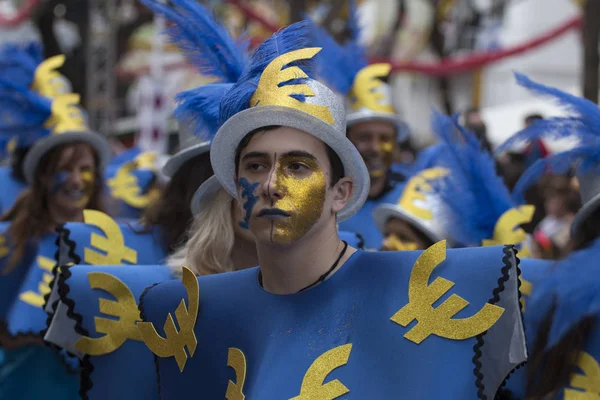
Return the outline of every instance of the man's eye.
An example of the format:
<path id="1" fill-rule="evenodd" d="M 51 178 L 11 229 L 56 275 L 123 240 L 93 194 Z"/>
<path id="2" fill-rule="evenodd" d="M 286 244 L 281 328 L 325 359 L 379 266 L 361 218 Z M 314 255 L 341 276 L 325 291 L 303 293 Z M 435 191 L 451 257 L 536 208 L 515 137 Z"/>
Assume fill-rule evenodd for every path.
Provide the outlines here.
<path id="1" fill-rule="evenodd" d="M 291 163 L 288 167 L 290 170 L 295 171 L 301 171 L 310 169 L 306 165 L 302 163 L 297 162 L 295 163 Z"/>
<path id="2" fill-rule="evenodd" d="M 247 163 L 246 169 L 252 171 L 259 171 L 264 169 L 264 167 L 262 164 L 258 163 L 249 163 L 248 165 Z"/>

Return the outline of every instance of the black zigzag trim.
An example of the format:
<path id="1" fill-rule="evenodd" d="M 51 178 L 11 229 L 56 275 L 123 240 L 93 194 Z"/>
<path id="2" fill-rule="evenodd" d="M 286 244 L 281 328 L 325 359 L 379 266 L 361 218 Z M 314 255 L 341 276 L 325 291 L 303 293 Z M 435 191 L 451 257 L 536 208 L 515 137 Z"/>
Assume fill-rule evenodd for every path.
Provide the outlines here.
<path id="1" fill-rule="evenodd" d="M 520 266 L 520 259 L 518 256 L 518 249 L 514 248 L 516 262 L 517 268 L 517 273 L 518 295 L 519 308 L 521 315 L 521 319 L 523 322 L 523 329 L 525 329 L 523 303 L 522 305 L 521 281 L 520 276 L 521 278 L 522 272 Z M 505 388 L 506 385 L 511 376 L 518 370 L 527 364 L 527 360 L 514 368 L 507 376 L 500 387 L 504 396 L 504 398 L 512 398 L 512 392 Z"/>
<path id="2" fill-rule="evenodd" d="M 75 302 L 70 298 L 68 296 L 70 289 L 66 282 L 72 275 L 70 270 L 71 266 L 62 266 L 58 281 L 58 292 L 60 296 L 60 300 L 67 306 L 67 316 L 75 322 L 74 331 L 84 336 L 89 336 L 89 332 L 84 328 L 82 323 L 83 319 L 82 315 L 75 311 Z M 80 366 L 81 364 L 80 387 L 79 394 L 83 400 L 89 400 L 88 393 L 93 385 L 90 376 L 93 370 L 93 366 L 90 361 L 88 355 L 86 355 L 81 359 Z"/>
<path id="3" fill-rule="evenodd" d="M 147 320 L 144 307 L 144 301 L 145 297 L 150 290 L 163 282 L 159 282 L 147 287 L 140 296 L 138 308 L 140 313 L 140 317 L 145 323 Z M 159 366 L 158 356 L 155 354 L 153 354 L 156 376 L 158 392 L 158 399 L 161 400 L 162 396 L 161 384 Z"/>
<path id="4" fill-rule="evenodd" d="M 500 301 L 500 294 L 505 290 L 505 284 L 510 278 L 509 273 L 512 266 L 511 260 L 515 254 L 513 245 L 507 245 L 503 247 L 504 256 L 502 259 L 504 265 L 501 270 L 502 275 L 498 280 L 498 285 L 492 292 L 493 296 L 487 303 L 494 305 Z M 478 390 L 477 394 L 479 399 L 484 400 L 488 400 L 488 399 L 484 392 L 485 388 L 483 382 L 484 375 L 481 372 L 482 365 L 480 359 L 482 355 L 482 351 L 481 350 L 484 345 L 484 336 L 486 335 L 487 331 L 476 336 L 476 343 L 473 348 L 474 356 L 472 360 L 474 365 L 474 369 L 473 372 L 476 378 L 476 382 L 475 383 Z"/>
<path id="5" fill-rule="evenodd" d="M 50 296 L 57 280 L 57 276 L 59 273 L 59 260 L 61 245 L 61 240 L 64 224 L 57 227 L 57 238 L 55 243 L 57 247 L 54 257 L 55 261 L 55 265 L 52 270 L 52 274 L 53 278 L 49 285 L 49 292 L 44 297 L 44 302 L 43 309 L 46 310 Z M 54 344 L 44 340 L 44 344 L 50 348 L 56 351 L 56 353 L 62 362 L 67 372 L 73 374 L 78 373 L 79 368 L 73 368 L 66 356 L 77 359 L 77 356 L 65 350 L 67 356 L 62 352 L 62 348 Z M 51 305 L 51 311 L 46 311 L 47 314 L 46 327 L 41 333 L 42 338 L 44 338 L 49 328 L 58 305 L 60 298 Z M 76 244 L 71 241 L 73 246 Z"/>

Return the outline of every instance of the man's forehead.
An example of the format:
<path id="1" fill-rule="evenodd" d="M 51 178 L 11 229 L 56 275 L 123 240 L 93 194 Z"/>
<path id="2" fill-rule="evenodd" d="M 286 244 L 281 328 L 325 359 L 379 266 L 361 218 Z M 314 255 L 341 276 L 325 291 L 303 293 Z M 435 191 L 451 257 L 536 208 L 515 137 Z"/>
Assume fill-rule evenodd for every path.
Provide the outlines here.
<path id="1" fill-rule="evenodd" d="M 367 122 L 358 123 L 349 127 L 349 133 L 363 134 L 394 136 L 396 133 L 396 128 L 391 122 L 383 121 L 369 121 Z"/>
<path id="2" fill-rule="evenodd" d="M 283 130 L 271 130 L 254 134 L 248 143 L 241 152 L 241 156 L 243 157 L 252 153 L 257 156 L 262 155 L 269 155 L 269 156 L 289 154 L 297 156 L 307 156 L 317 158 L 326 155 L 325 150 L 325 145 L 323 142 L 311 135 L 298 130 Z"/>

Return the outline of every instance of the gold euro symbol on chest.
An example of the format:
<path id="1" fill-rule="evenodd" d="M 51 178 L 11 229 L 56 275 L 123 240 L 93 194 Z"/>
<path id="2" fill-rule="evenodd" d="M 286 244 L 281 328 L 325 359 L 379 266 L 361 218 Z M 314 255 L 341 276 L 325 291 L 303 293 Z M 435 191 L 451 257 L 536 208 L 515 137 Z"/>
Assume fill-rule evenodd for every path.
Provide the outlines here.
<path id="1" fill-rule="evenodd" d="M 303 379 L 300 391 L 300 395 L 289 400 L 332 400 L 344 395 L 350 391 L 346 386 L 336 379 L 326 383 L 323 382 L 331 372 L 337 368 L 347 364 L 352 348 L 352 344 L 347 344 L 332 349 L 323 354 L 314 361 L 307 371 Z"/>
<path id="2" fill-rule="evenodd" d="M 403 336 L 407 339 L 418 344 L 433 334 L 439 337 L 456 340 L 463 340 L 483 333 L 495 324 L 504 312 L 502 307 L 486 303 L 477 313 L 470 317 L 460 319 L 452 317 L 467 306 L 469 302 L 454 293 L 436 308 L 432 305 L 454 286 L 454 283 L 439 276 L 429 285 L 429 280 L 433 271 L 446 257 L 446 241 L 440 241 L 423 252 L 416 261 L 411 272 L 408 291 L 409 303 L 402 308 L 391 317 L 392 321 L 404 327 L 410 324 L 415 319 L 418 323 Z"/>
<path id="3" fill-rule="evenodd" d="M 589 353 L 581 352 L 577 361 L 577 366 L 584 374 L 575 373 L 571 376 L 570 385 L 573 388 L 567 388 L 564 392 L 564 400 L 600 400 L 600 365 Z"/>
<path id="4" fill-rule="evenodd" d="M 111 294 L 117 301 L 108 300 L 103 298 L 99 298 L 99 309 L 101 313 L 110 316 L 116 317 L 119 319 L 109 319 L 101 317 L 94 317 L 96 332 L 106 334 L 99 338 L 82 337 L 75 343 L 75 348 L 82 353 L 96 356 L 110 353 L 118 349 L 128 339 L 138 341 L 142 340 L 136 325 L 140 318 L 138 306 L 132 293 L 125 283 L 110 274 L 98 272 L 89 272 L 88 278 L 91 289 L 101 289 Z"/>
<path id="5" fill-rule="evenodd" d="M 180 370 L 184 369 L 188 356 L 185 350 L 186 346 L 189 352 L 190 357 L 193 356 L 197 345 L 197 340 L 194 331 L 199 308 L 199 288 L 197 279 L 192 271 L 184 267 L 183 269 L 182 282 L 187 292 L 189 306 L 189 310 L 183 298 L 175 311 L 175 316 L 180 329 L 177 330 L 173 316 L 169 313 L 164 325 L 165 337 L 160 336 L 151 322 L 140 322 L 138 326 L 144 342 L 153 353 L 160 357 L 174 357 Z"/>
<path id="6" fill-rule="evenodd" d="M 84 223 L 92 225 L 100 229 L 103 233 L 104 237 L 95 233 L 91 233 L 90 242 L 91 246 L 106 253 L 106 255 L 102 254 L 91 248 L 86 247 L 84 250 L 84 261 L 89 264 L 94 265 L 119 265 L 125 262 L 133 264 L 137 264 L 137 252 L 125 245 L 123 233 L 117 223 L 107 215 L 101 212 L 93 210 L 84 210 Z"/>
<path id="7" fill-rule="evenodd" d="M 157 192 L 152 190 L 147 194 L 142 194 L 142 192 L 137 178 L 132 172 L 136 167 L 140 168 L 149 169 L 153 168 L 154 163 L 156 159 L 156 153 L 148 152 L 139 155 L 136 160 L 128 163 L 119 168 L 114 178 L 108 180 L 108 184 L 110 188 L 113 197 L 122 200 L 127 204 L 133 207 L 140 208 L 145 208 L 154 199 Z"/>
<path id="8" fill-rule="evenodd" d="M 44 296 L 50 293 L 50 284 L 52 280 L 52 271 L 56 263 L 54 260 L 43 256 L 36 257 L 37 265 L 43 272 L 42 278 L 38 284 L 37 292 L 32 290 L 29 290 L 20 294 L 19 299 L 30 305 L 37 307 L 43 307 L 45 301 Z"/>

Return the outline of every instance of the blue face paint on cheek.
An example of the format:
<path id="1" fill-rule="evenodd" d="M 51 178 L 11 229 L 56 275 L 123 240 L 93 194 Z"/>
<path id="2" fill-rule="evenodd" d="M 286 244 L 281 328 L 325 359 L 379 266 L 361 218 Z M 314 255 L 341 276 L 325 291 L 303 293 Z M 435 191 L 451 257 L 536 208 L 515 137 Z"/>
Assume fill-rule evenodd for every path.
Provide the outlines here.
<path id="1" fill-rule="evenodd" d="M 238 185 L 242 188 L 241 197 L 246 199 L 243 204 L 243 207 L 246 213 L 243 221 L 239 222 L 240 226 L 245 229 L 249 229 L 249 222 L 252 212 L 253 207 L 255 206 L 258 200 L 258 197 L 254 195 L 254 192 L 258 186 L 260 182 L 253 183 L 251 184 L 246 178 L 242 178 L 238 180 Z"/>
<path id="2" fill-rule="evenodd" d="M 60 172 L 55 174 L 52 182 L 52 186 L 50 191 L 51 195 L 54 195 L 58 193 L 61 189 L 61 188 L 65 186 L 67 182 L 69 177 L 69 173 L 67 172 Z"/>

